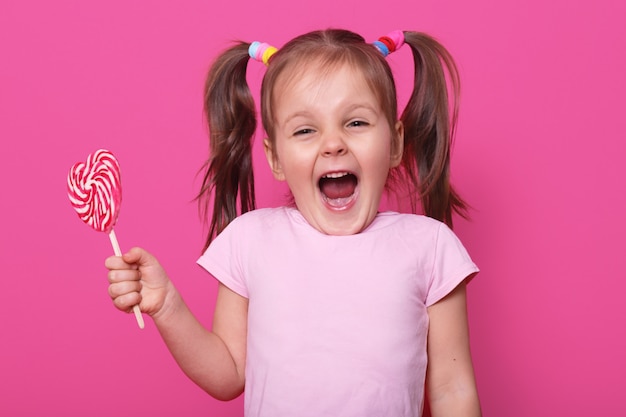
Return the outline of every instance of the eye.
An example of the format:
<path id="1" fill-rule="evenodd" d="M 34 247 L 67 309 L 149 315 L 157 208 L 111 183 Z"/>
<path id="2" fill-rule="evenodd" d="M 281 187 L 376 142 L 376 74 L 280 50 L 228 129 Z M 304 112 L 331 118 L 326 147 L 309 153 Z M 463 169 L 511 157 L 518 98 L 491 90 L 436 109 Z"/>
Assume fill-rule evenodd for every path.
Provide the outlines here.
<path id="1" fill-rule="evenodd" d="M 350 122 L 349 122 L 347 126 L 350 127 L 362 127 L 367 126 L 370 124 L 362 120 L 355 120 Z"/>
<path id="2" fill-rule="evenodd" d="M 298 136 L 310 134 L 314 132 L 314 130 L 309 128 L 304 128 L 294 132 L 294 136 Z"/>

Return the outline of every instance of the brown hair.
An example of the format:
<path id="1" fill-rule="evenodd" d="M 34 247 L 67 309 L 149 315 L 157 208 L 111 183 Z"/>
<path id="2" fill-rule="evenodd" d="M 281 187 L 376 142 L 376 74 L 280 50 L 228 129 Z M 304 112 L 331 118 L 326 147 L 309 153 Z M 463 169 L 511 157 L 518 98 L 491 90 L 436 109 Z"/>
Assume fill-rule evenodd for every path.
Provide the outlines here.
<path id="1" fill-rule="evenodd" d="M 409 197 L 414 213 L 420 201 L 425 214 L 452 226 L 452 211 L 465 215 L 466 205 L 450 185 L 449 176 L 450 149 L 456 123 L 458 107 L 459 80 L 456 65 L 447 50 L 428 34 L 404 31 L 405 41 L 413 53 L 415 72 L 413 91 L 400 118 L 404 125 L 404 152 L 401 165 L 391 171 L 388 183 L 390 188 Z M 246 79 L 249 43 L 240 42 L 221 54 L 210 68 L 205 87 L 205 103 L 210 139 L 210 157 L 203 166 L 204 176 L 198 199 L 204 219 L 213 205 L 210 227 L 204 248 L 239 214 L 255 209 L 254 184 L 251 158 L 252 140 L 256 127 L 255 107 Z M 274 93 L 278 80 L 282 83 L 297 75 L 305 63 L 318 62 L 320 68 L 330 71 L 346 63 L 362 72 L 366 80 L 379 100 L 390 126 L 394 126 L 397 119 L 396 89 L 391 69 L 382 54 L 359 35 L 346 30 L 330 29 L 308 33 L 292 39 L 271 57 L 261 88 L 261 109 L 263 126 L 272 144 L 274 139 L 273 116 Z M 449 103 L 448 86 L 453 96 L 452 107 Z"/>

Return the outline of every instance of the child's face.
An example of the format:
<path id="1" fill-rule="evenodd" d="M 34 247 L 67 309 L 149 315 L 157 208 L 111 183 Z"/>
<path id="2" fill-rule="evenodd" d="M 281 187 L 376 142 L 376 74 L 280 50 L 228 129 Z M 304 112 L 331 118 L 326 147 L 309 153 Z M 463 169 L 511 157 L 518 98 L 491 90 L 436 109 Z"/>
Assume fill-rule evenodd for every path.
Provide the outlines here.
<path id="1" fill-rule="evenodd" d="M 371 223 L 376 215 L 390 168 L 397 166 L 401 162 L 403 130 L 402 124 L 390 125 L 376 97 L 362 75 L 346 64 L 337 70 L 321 76 L 313 64 L 311 69 L 304 71 L 302 75 L 276 87 L 274 112 L 275 122 L 275 141 L 273 146 L 266 140 L 266 153 L 275 177 L 280 180 L 286 180 L 299 210 L 310 224 L 322 233 L 333 235 L 345 235 L 359 233 Z"/>

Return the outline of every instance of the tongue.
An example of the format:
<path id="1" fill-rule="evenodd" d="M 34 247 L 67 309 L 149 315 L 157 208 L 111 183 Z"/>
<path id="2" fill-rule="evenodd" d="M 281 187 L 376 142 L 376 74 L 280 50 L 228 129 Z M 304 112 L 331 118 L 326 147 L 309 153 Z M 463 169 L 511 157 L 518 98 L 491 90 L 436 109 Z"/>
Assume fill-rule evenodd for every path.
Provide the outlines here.
<path id="1" fill-rule="evenodd" d="M 348 175 L 338 178 L 323 178 L 320 182 L 320 188 L 323 194 L 330 199 L 337 199 L 349 197 L 354 193 L 356 186 L 356 178 L 352 175 Z"/>

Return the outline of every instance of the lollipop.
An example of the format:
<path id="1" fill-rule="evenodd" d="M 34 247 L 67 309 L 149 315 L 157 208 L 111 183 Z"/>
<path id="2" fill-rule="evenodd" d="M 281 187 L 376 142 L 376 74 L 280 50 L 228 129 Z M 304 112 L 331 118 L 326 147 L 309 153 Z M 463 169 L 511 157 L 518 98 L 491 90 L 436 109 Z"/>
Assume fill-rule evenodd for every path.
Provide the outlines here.
<path id="1" fill-rule="evenodd" d="M 112 153 L 106 150 L 101 149 L 88 156 L 86 162 L 80 162 L 73 165 L 68 174 L 68 194 L 70 202 L 76 211 L 80 219 L 97 231 L 108 233 L 115 255 L 122 256 L 120 247 L 113 229 L 118 217 L 121 200 L 121 191 L 120 168 L 118 162 Z M 139 327 L 144 329 L 144 323 L 139 306 L 135 305 L 133 309 Z"/>

